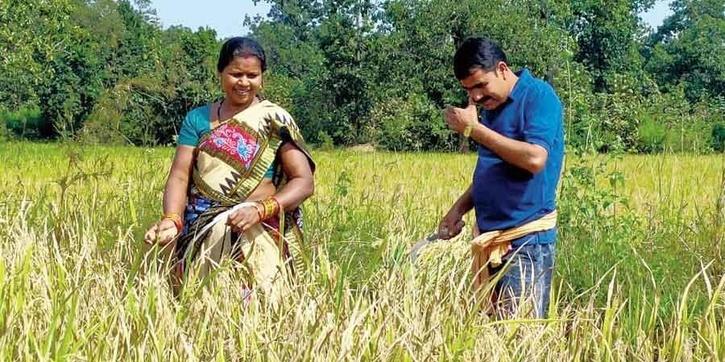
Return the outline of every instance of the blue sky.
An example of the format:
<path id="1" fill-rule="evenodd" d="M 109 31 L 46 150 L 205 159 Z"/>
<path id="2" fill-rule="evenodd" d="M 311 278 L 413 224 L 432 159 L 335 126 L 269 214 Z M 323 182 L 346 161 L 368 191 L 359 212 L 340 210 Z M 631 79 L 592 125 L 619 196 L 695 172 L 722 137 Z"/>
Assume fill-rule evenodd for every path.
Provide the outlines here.
<path id="1" fill-rule="evenodd" d="M 673 1 L 667 0 L 657 0 L 655 4 L 652 9 L 645 13 L 641 15 L 644 21 L 650 25 L 651 27 L 655 28 L 662 24 L 663 20 L 668 16 L 672 14 L 672 12 L 668 5 Z"/>
<path id="2" fill-rule="evenodd" d="M 247 30 L 243 25 L 245 15 L 255 16 L 259 14 L 266 15 L 270 9 L 268 3 L 261 1 L 255 6 L 252 0 L 152 0 L 152 5 L 156 10 L 162 24 L 165 28 L 174 25 L 183 25 L 195 30 L 201 27 L 209 27 L 215 29 L 220 38 L 246 34 Z M 660 25 L 665 17 L 672 13 L 669 7 L 670 0 L 659 0 L 651 10 L 642 15 L 643 19 L 654 28 Z"/>
<path id="3" fill-rule="evenodd" d="M 209 27 L 216 30 L 219 38 L 223 38 L 246 34 L 247 30 L 243 25 L 246 14 L 252 17 L 258 14 L 266 16 L 270 7 L 268 3 L 261 1 L 255 6 L 252 0 L 206 0 L 202 1 L 194 0 L 152 0 L 152 7 L 156 9 L 159 18 L 163 27 L 166 28 L 172 25 L 183 25 L 195 30 L 201 27 Z"/>

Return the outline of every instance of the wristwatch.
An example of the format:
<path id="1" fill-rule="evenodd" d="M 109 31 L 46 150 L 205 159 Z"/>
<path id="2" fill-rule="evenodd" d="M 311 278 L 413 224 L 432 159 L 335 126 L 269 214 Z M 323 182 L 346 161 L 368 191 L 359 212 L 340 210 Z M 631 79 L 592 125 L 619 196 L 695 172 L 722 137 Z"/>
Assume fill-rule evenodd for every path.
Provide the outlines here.
<path id="1" fill-rule="evenodd" d="M 466 126 L 463 132 L 463 136 L 467 138 L 469 138 L 473 128 L 475 122 L 469 122 Z"/>

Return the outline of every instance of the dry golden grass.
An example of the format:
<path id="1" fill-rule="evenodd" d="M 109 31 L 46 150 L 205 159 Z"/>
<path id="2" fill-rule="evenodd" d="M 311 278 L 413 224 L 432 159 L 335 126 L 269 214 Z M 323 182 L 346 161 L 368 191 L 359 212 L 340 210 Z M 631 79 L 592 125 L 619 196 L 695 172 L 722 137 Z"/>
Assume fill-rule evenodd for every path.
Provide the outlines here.
<path id="1" fill-rule="evenodd" d="M 161 190 L 171 156 L 169 149 L 94 148 L 54 145 L 10 144 L 0 150 L 5 165 L 0 181 L 4 195 L 0 204 L 0 354 L 1 360 L 494 360 L 498 361 L 623 360 L 725 360 L 725 281 L 721 256 L 712 252 L 722 239 L 722 212 L 715 200 L 722 195 L 722 156 L 628 156 L 610 161 L 596 175 L 596 185 L 566 182 L 561 205 L 563 215 L 555 291 L 549 320 L 494 321 L 478 311 L 469 298 L 465 242 L 450 243 L 450 252 L 441 254 L 427 269 L 410 266 L 404 254 L 412 242 L 426 234 L 467 183 L 475 160 L 472 155 L 318 152 L 317 194 L 306 204 L 308 251 L 313 261 L 301 274 L 289 297 L 275 310 L 260 303 L 244 306 L 239 291 L 243 282 L 230 265 L 225 265 L 206 287 L 191 282 L 180 299 L 172 297 L 163 272 L 159 273 L 154 250 L 141 245 L 142 230 L 160 213 Z M 623 172 L 623 181 L 614 182 L 624 193 L 608 186 L 612 168 Z M 610 207 L 597 210 L 597 204 L 614 200 L 620 209 L 614 216 Z M 583 169 L 594 161 L 570 160 L 572 165 Z M 628 198 L 635 207 L 627 208 L 617 198 Z"/>

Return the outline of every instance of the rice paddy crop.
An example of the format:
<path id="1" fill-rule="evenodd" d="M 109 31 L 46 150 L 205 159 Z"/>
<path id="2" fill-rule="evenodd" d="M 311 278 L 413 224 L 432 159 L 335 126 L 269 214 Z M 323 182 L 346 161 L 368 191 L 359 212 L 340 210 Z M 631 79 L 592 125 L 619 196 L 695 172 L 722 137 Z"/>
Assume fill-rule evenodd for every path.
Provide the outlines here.
<path id="1" fill-rule="evenodd" d="M 409 247 L 434 229 L 442 215 L 470 181 L 475 155 L 333 151 L 317 152 L 316 194 L 305 203 L 306 243 L 310 263 L 301 271 L 289 294 L 276 309 L 259 302 L 245 305 L 240 292 L 244 281 L 228 262 L 208 281 L 190 284 L 179 297 L 171 295 L 160 250 L 142 244 L 144 229 L 160 216 L 163 185 L 172 156 L 172 149 L 82 147 L 70 144 L 7 143 L 0 146 L 2 197 L 0 201 L 0 360 L 91 360 L 95 361 L 242 360 L 456 360 L 535 361 L 588 360 L 653 361 L 725 360 L 725 265 L 722 258 L 725 241 L 725 158 L 721 155 L 569 156 L 560 190 L 560 221 L 555 284 L 548 320 L 531 320 L 524 317 L 506 321 L 490 320 L 470 299 L 466 236 L 428 250 L 430 262 L 412 266 L 405 255 Z"/>

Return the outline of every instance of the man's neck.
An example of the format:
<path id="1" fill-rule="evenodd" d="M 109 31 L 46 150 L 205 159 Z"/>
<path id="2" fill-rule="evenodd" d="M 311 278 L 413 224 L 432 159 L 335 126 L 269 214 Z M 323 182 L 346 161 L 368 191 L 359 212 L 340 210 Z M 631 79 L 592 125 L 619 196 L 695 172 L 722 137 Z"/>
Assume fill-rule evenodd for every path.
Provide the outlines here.
<path id="1" fill-rule="evenodd" d="M 519 78 L 514 72 L 510 70 L 506 70 L 506 80 L 505 78 L 508 88 L 508 96 L 510 96 L 513 91 L 516 84 Z"/>

